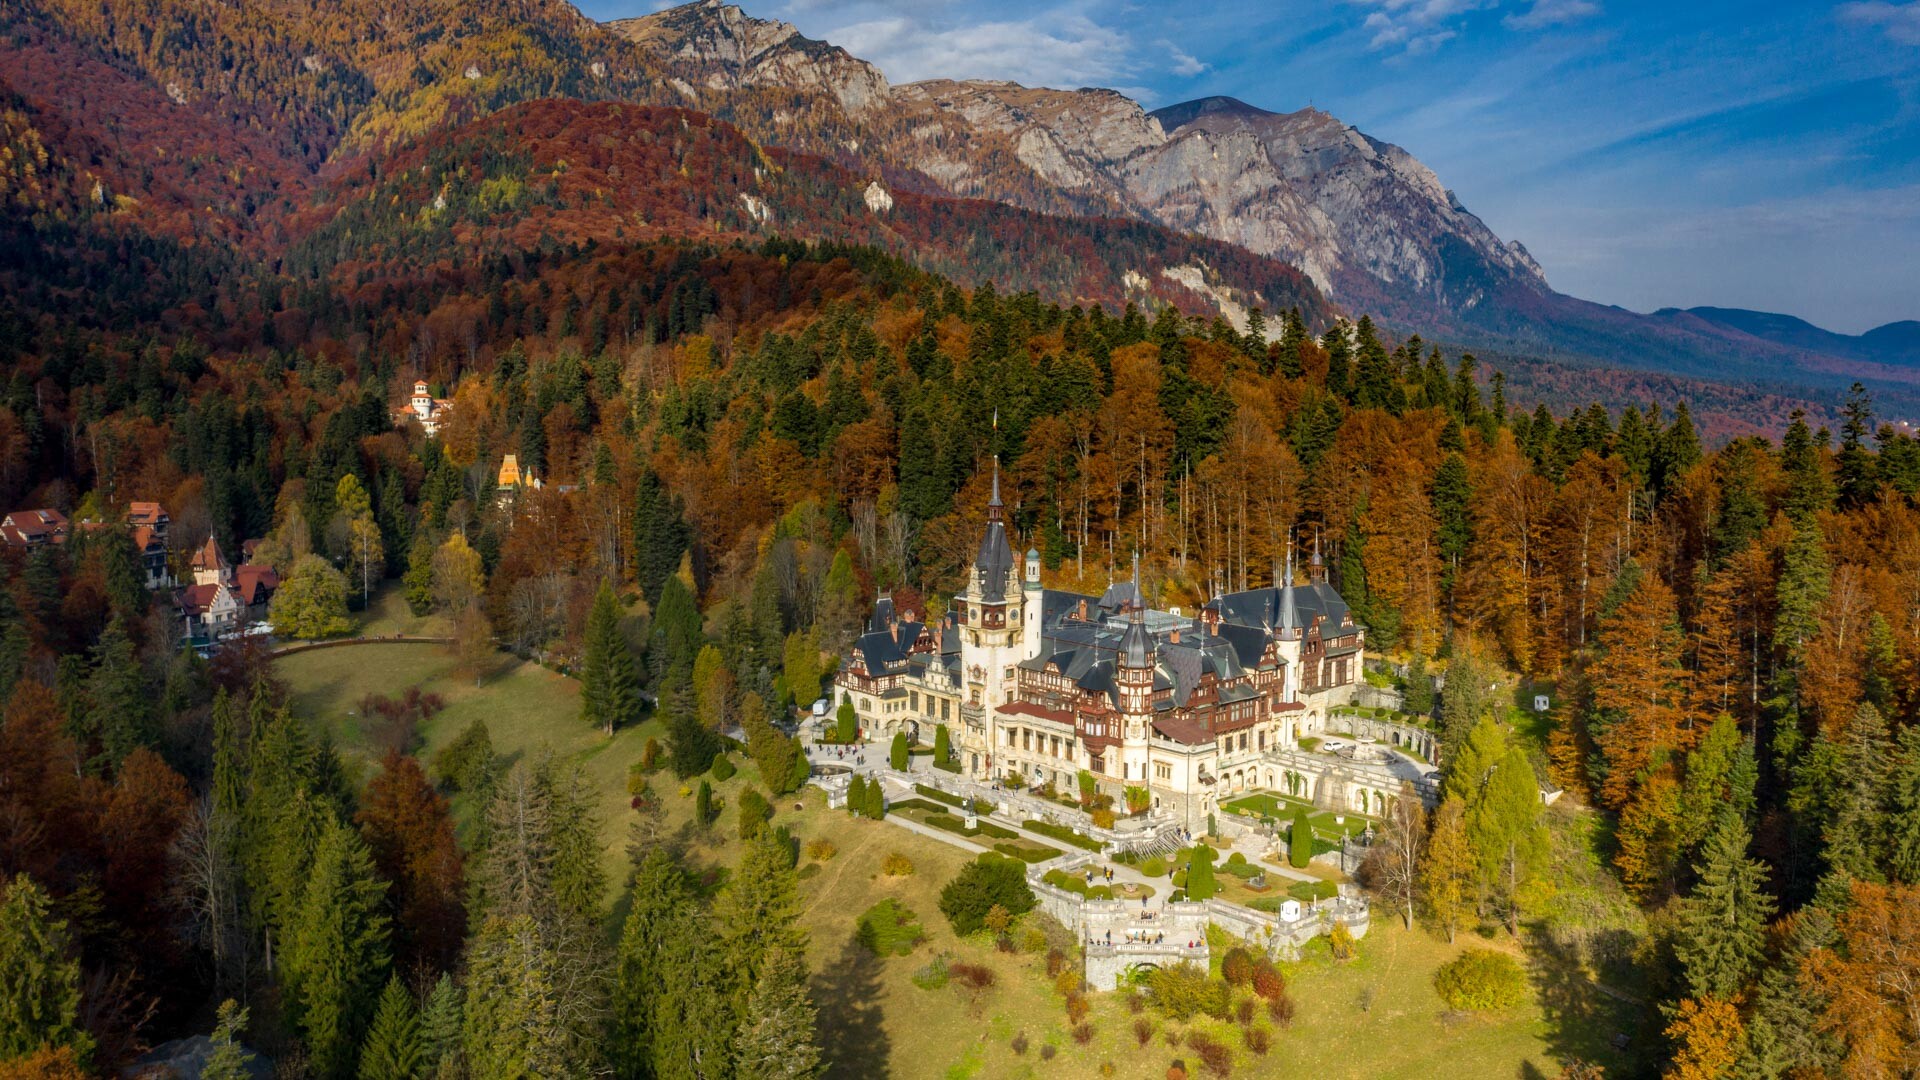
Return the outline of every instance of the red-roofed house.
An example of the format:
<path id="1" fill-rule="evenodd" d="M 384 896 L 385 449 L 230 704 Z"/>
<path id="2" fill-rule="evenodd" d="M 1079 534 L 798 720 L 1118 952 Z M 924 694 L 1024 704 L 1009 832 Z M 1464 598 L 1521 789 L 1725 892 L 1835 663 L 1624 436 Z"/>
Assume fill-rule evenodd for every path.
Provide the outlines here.
<path id="1" fill-rule="evenodd" d="M 141 557 L 148 588 L 152 590 L 172 587 L 175 582 L 168 564 L 170 515 L 160 503 L 135 501 L 129 506 L 128 519 L 132 540 Z"/>
<path id="2" fill-rule="evenodd" d="M 417 380 L 407 405 L 393 412 L 395 426 L 404 427 L 410 422 L 418 422 L 428 437 L 435 436 L 453 406 L 452 400 L 433 398 L 426 382 Z"/>
<path id="3" fill-rule="evenodd" d="M 178 604 L 188 638 L 196 643 L 211 644 L 266 619 L 272 596 L 281 581 L 273 567 L 264 564 L 246 563 L 236 568 L 227 562 L 215 539 L 210 537 L 191 559 L 194 584 L 178 592 Z"/>
<path id="4" fill-rule="evenodd" d="M 12 512 L 0 520 L 0 541 L 10 546 L 31 549 L 51 545 L 64 544 L 69 534 L 69 520 L 59 511 L 51 509 L 35 509 Z"/>

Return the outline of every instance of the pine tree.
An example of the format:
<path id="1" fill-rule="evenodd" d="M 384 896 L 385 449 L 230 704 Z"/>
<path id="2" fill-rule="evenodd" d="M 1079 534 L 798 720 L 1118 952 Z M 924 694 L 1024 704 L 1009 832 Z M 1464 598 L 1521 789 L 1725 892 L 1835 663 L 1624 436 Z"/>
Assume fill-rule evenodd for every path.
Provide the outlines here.
<path id="1" fill-rule="evenodd" d="M 1886 855 L 1889 877 L 1894 881 L 1910 885 L 1920 885 L 1920 726 L 1908 725 L 1901 730 L 1887 786 Z"/>
<path id="2" fill-rule="evenodd" d="M 136 748 L 153 745 L 157 740 L 152 688 L 141 666 L 121 616 L 113 616 L 93 650 L 94 670 L 87 684 L 91 707 L 88 726 L 99 743 L 101 757 L 109 767 L 116 767 Z"/>
<path id="3" fill-rule="evenodd" d="M 470 946 L 462 1047 L 471 1076 L 513 1080 L 594 1075 L 602 1058 L 599 1034 L 607 1017 L 601 977 L 589 959 L 557 947 L 533 916 L 524 913 L 505 918 L 490 916 Z"/>
<path id="4" fill-rule="evenodd" d="M 52 917 L 50 897 L 30 878 L 23 874 L 14 877 L 0 897 L 0 1061 L 21 1057 L 46 1046 L 70 1048 L 82 1063 L 93 1050 L 92 1040 L 78 1019 L 81 1002 L 79 963 L 71 957 L 72 947 L 65 921 Z"/>
<path id="5" fill-rule="evenodd" d="M 1841 737 L 1830 810 L 1823 827 L 1824 857 L 1829 867 L 1857 879 L 1876 882 L 1886 880 L 1880 863 L 1889 850 L 1885 801 L 1896 760 L 1883 716 L 1870 704 L 1862 702 Z"/>
<path id="6" fill-rule="evenodd" d="M 1820 1022 L 1829 1002 L 1807 976 L 1808 960 L 1831 946 L 1839 937 L 1831 914 L 1820 906 L 1807 906 L 1781 920 L 1785 932 L 1778 957 L 1764 968 L 1755 991 L 1747 1045 L 1736 1076 L 1773 1079 L 1791 1076 L 1823 1076 L 1839 1057 L 1836 1041 Z"/>
<path id="7" fill-rule="evenodd" d="M 604 727 L 610 737 L 618 727 L 637 722 L 641 710 L 638 669 L 621 627 L 622 614 L 611 585 L 603 583 L 598 591 L 587 622 L 582 670 L 581 716 L 589 725 Z"/>
<path id="8" fill-rule="evenodd" d="M 796 955 L 804 953 L 807 937 L 797 926 L 798 899 L 796 878 L 786 846 L 768 831 L 745 842 L 737 870 L 715 904 L 714 918 L 720 934 L 720 950 L 733 983 L 736 1006 L 743 1004 L 748 993 L 763 974 L 768 952 L 782 949 Z"/>
<path id="9" fill-rule="evenodd" d="M 1879 492 L 1875 460 L 1865 444 L 1873 432 L 1872 398 L 1861 383 L 1855 382 L 1851 387 L 1843 413 L 1841 446 L 1835 458 L 1839 500 L 1842 508 L 1853 509 L 1863 506 L 1874 500 Z"/>
<path id="10" fill-rule="evenodd" d="M 432 612 L 434 603 L 433 580 L 433 562 L 438 546 L 431 531 L 423 527 L 416 531 L 409 549 L 407 568 L 403 576 L 403 589 L 409 609 L 415 617 L 424 617 Z"/>
<path id="11" fill-rule="evenodd" d="M 652 1064 L 652 1029 L 659 998 L 675 991 L 674 974 L 663 966 L 667 941 L 676 921 L 692 917 L 700 904 L 690 884 L 670 855 L 655 847 L 641 859 L 633 878 L 630 910 L 618 945 L 613 1005 L 612 1060 L 621 1075 L 646 1075 Z"/>
<path id="12" fill-rule="evenodd" d="M 421 1040 L 420 1022 L 412 997 L 397 976 L 389 979 L 380 997 L 368 1035 L 359 1060 L 358 1080 L 418 1080 L 426 1074 L 424 1047 Z"/>
<path id="13" fill-rule="evenodd" d="M 763 970 L 750 992 L 734 1042 L 733 1056 L 734 1074 L 739 1080 L 809 1080 L 823 1071 L 816 1031 L 816 1012 L 807 990 L 807 970 L 800 957 L 781 948 L 769 952 Z"/>
<path id="14" fill-rule="evenodd" d="M 551 790 L 524 761 L 516 762 L 497 785 L 487 816 L 489 842 L 480 861 L 477 885 L 478 907 L 489 916 L 505 920 L 521 915 L 547 919 L 553 912 L 553 850 Z"/>
<path id="15" fill-rule="evenodd" d="M 215 1029 L 210 1038 L 213 1049 L 204 1062 L 200 1074 L 201 1080 L 251 1080 L 253 1073 L 251 1067 L 254 1057 L 239 1041 L 248 1023 L 249 1011 L 229 998 L 222 1002 L 217 1011 Z"/>
<path id="16" fill-rule="evenodd" d="M 605 871 L 601 859 L 600 823 L 594 808 L 594 794 L 578 764 L 565 769 L 550 760 L 543 770 L 543 780 L 549 791 L 553 901 L 559 913 L 584 925 L 598 925 L 607 886 Z"/>
<path id="17" fill-rule="evenodd" d="M 702 644 L 701 617 L 692 593 L 678 575 L 670 575 L 660 589 L 659 598 L 654 607 L 649 647 L 649 660 L 657 684 L 675 680 L 690 681 L 693 663 Z"/>
<path id="18" fill-rule="evenodd" d="M 1699 881 L 1682 904 L 1674 946 L 1692 996 L 1730 1000 L 1743 989 L 1763 960 L 1765 926 L 1775 908 L 1771 897 L 1764 891 L 1765 867 L 1747 857 L 1749 835 L 1743 822 L 1731 818 L 1720 825 L 1710 837 L 1696 871 Z"/>
<path id="19" fill-rule="evenodd" d="M 317 1074 L 329 1077 L 348 1076 L 389 967 L 387 918 L 382 911 L 385 886 L 375 873 L 370 854 L 355 833 L 336 821 L 329 823 L 317 847 L 303 901 L 288 938 L 283 979 L 292 1012 Z"/>
<path id="20" fill-rule="evenodd" d="M 457 1075 L 461 1054 L 463 995 L 449 975 L 442 974 L 435 984 L 420 1015 L 419 1039 L 422 1050 L 422 1075 L 426 1077 L 448 1077 Z"/>
<path id="21" fill-rule="evenodd" d="M 657 607 L 663 597 L 664 583 L 678 570 L 688 539 L 679 499 L 669 494 L 658 476 L 650 469 L 642 469 L 636 481 L 634 498 L 633 539 L 635 578 L 643 596 Z"/>

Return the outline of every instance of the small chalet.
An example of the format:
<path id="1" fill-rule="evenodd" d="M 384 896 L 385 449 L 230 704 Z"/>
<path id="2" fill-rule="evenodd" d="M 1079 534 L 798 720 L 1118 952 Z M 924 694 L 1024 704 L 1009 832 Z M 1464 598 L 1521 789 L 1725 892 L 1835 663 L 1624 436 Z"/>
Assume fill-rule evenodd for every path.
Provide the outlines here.
<path id="1" fill-rule="evenodd" d="M 227 562 L 215 539 L 210 537 L 195 553 L 190 564 L 194 583 L 177 593 L 177 602 L 187 638 L 196 646 L 213 644 L 267 618 L 272 594 L 280 584 L 277 572 L 270 566 L 248 562 L 236 568 Z"/>
<path id="2" fill-rule="evenodd" d="M 140 557 L 148 590 L 155 590 L 174 587 L 175 581 L 168 564 L 170 551 L 168 539 L 170 516 L 164 507 L 156 502 L 135 501 L 129 506 L 128 519 L 132 541 Z"/>

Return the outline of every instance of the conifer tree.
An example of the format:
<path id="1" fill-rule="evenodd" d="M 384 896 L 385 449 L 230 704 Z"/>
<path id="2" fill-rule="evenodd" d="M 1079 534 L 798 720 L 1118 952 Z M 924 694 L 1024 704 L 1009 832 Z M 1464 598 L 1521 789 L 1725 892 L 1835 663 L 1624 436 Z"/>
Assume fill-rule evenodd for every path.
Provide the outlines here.
<path id="1" fill-rule="evenodd" d="M 696 789 L 695 821 L 702 829 L 713 821 L 712 794 L 711 784 L 703 778 Z"/>
<path id="2" fill-rule="evenodd" d="M 222 1002 L 217 1011 L 215 1030 L 209 1038 L 213 1048 L 204 1063 L 200 1073 L 201 1080 L 251 1080 L 253 1073 L 251 1067 L 254 1057 L 240 1041 L 248 1022 L 249 1011 L 229 998 Z"/>
<path id="3" fill-rule="evenodd" d="M 1466 820 L 1468 840 L 1479 857 L 1490 894 L 1504 913 L 1509 932 L 1516 934 L 1527 887 L 1533 882 L 1546 851 L 1547 841 L 1538 783 L 1526 752 L 1514 745 L 1494 767 L 1481 790 L 1467 799 Z"/>
<path id="4" fill-rule="evenodd" d="M 721 747 L 718 735 L 703 725 L 691 711 L 675 707 L 667 716 L 667 745 L 670 764 L 676 776 L 686 779 L 708 772 Z"/>
<path id="5" fill-rule="evenodd" d="M 52 917 L 50 899 L 42 888 L 23 873 L 13 878 L 0 897 L 0 1061 L 22 1057 L 45 1046 L 70 1048 L 83 1063 L 92 1051 L 93 1043 L 79 1019 L 81 1000 L 79 965 L 73 957 L 66 921 Z"/>
<path id="6" fill-rule="evenodd" d="M 415 1003 L 399 977 L 390 977 L 381 995 L 359 1061 L 358 1080 L 417 1080 L 425 1074 L 425 1055 Z"/>
<path id="7" fill-rule="evenodd" d="M 506 917 L 490 915 L 469 948 L 469 970 L 463 1016 L 462 1050 L 470 1076 L 524 1079 L 594 1075 L 601 1067 L 602 1049 L 599 1037 L 607 1018 L 603 979 L 591 956 L 560 948 L 532 914 L 521 913 Z"/>
<path id="8" fill-rule="evenodd" d="M 1819 906 L 1808 906 L 1783 918 L 1784 937 L 1778 957 L 1764 968 L 1755 991 L 1748 1039 L 1737 1074 L 1743 1077 L 1776 1078 L 1825 1075 L 1840 1055 L 1834 1035 L 1822 1029 L 1821 1018 L 1828 1005 L 1827 996 L 1815 987 L 1806 970 L 1809 959 L 1831 946 L 1839 937 L 1831 913 Z"/>
<path id="9" fill-rule="evenodd" d="M 117 613 L 109 622 L 93 650 L 94 670 L 87 685 L 91 708 L 88 726 L 99 744 L 101 758 L 110 767 L 115 767 L 136 748 L 153 745 L 157 738 L 152 691 L 121 617 Z"/>
<path id="10" fill-rule="evenodd" d="M 560 914 L 587 926 L 598 925 L 607 885 L 601 858 L 600 824 L 594 808 L 593 793 L 580 766 L 565 768 L 550 759 L 542 770 L 542 779 L 549 792 L 553 903 Z"/>
<path id="11" fill-rule="evenodd" d="M 855 815 L 864 815 L 866 808 L 866 781 L 863 775 L 855 772 L 849 782 L 846 805 L 848 812 Z"/>
<path id="12" fill-rule="evenodd" d="M 465 882 L 462 852 L 456 840 L 450 809 L 446 799 L 432 788 L 415 759 L 390 751 L 379 773 L 368 784 L 356 822 L 382 876 L 390 883 L 394 955 L 403 971 L 423 965 L 432 970 L 448 970 L 455 963 L 465 932 Z"/>
<path id="13" fill-rule="evenodd" d="M 618 727 L 638 721 L 641 709 L 638 668 L 621 628 L 621 613 L 618 601 L 610 585 L 604 582 L 598 591 L 587 623 L 582 671 L 581 716 L 589 725 L 604 727 L 610 737 Z"/>
<path id="14" fill-rule="evenodd" d="M 431 532 L 424 527 L 416 530 L 409 549 L 407 568 L 403 575 L 404 595 L 410 611 L 415 617 L 423 617 L 431 613 L 434 605 L 433 576 L 434 557 L 438 546 Z"/>
<path id="15" fill-rule="evenodd" d="M 809 1080 L 823 1071 L 816 1031 L 816 1012 L 807 990 L 807 971 L 800 957 L 782 948 L 769 951 L 764 967 L 749 994 L 734 1042 L 733 1056 L 734 1074 L 739 1080 Z"/>
<path id="16" fill-rule="evenodd" d="M 744 844 L 738 868 L 716 902 L 714 914 L 720 937 L 720 950 L 733 983 L 735 1008 L 743 1006 L 748 993 L 764 973 L 767 954 L 778 948 L 799 956 L 805 949 L 807 935 L 796 926 L 798 907 L 797 883 L 789 855 L 783 843 L 769 831 L 764 831 Z"/>
<path id="17" fill-rule="evenodd" d="M 1764 890 L 1765 867 L 1747 857 L 1748 833 L 1743 822 L 1731 818 L 1721 824 L 1710 837 L 1696 871 L 1699 881 L 1683 903 L 1674 947 L 1692 996 L 1730 1000 L 1743 989 L 1762 961 L 1765 927 L 1775 906 Z"/>
<path id="18" fill-rule="evenodd" d="M 666 969 L 664 962 L 668 939 L 677 920 L 686 919 L 700 904 L 683 872 L 669 854 L 655 847 L 641 859 L 634 874 L 629 912 L 618 946 L 613 1004 L 612 1058 L 615 1068 L 624 1075 L 644 1075 L 650 1071 L 653 1059 L 653 1030 L 658 998 L 676 992 L 678 973 Z"/>
<path id="19" fill-rule="evenodd" d="M 889 761 L 891 767 L 897 771 L 905 771 L 909 763 L 909 749 L 905 732 L 895 732 L 890 746 Z"/>
<path id="20" fill-rule="evenodd" d="M 933 748 L 934 752 L 933 759 L 937 765 L 945 765 L 950 763 L 952 758 L 952 751 L 949 731 L 947 725 L 940 724 L 936 726 Z"/>
<path id="21" fill-rule="evenodd" d="M 1901 730 L 1888 782 L 1886 831 L 1887 841 L 1886 859 L 1890 880 L 1910 885 L 1920 885 L 1920 726 L 1908 725 Z"/>
<path id="22" fill-rule="evenodd" d="M 675 680 L 686 682 L 691 679 L 692 666 L 702 642 L 700 615 L 692 593 L 678 575 L 670 575 L 662 586 L 653 614 L 649 648 L 649 660 L 657 684 Z"/>
<path id="23" fill-rule="evenodd" d="M 432 989 L 420 1014 L 419 1034 L 422 1051 L 422 1077 L 450 1077 L 458 1075 L 461 1055 L 463 995 L 449 975 L 442 974 Z"/>
<path id="24" fill-rule="evenodd" d="M 390 964 L 388 949 L 389 922 L 382 910 L 385 886 L 374 871 L 371 857 L 358 835 L 337 821 L 330 821 L 320 839 L 299 911 L 288 938 L 283 981 L 294 1018 L 317 1073 L 332 1077 L 348 1076 Z"/>
<path id="25" fill-rule="evenodd" d="M 662 600 L 665 582 L 678 570 L 688 539 L 679 499 L 668 493 L 657 474 L 649 468 L 643 468 L 637 477 L 634 496 L 633 539 L 635 578 L 641 592 L 648 602 L 657 607 Z"/>
<path id="26" fill-rule="evenodd" d="M 1464 801 L 1456 796 L 1444 801 L 1435 813 L 1426 853 L 1420 872 L 1420 890 L 1428 916 L 1444 932 L 1450 944 L 1470 909 L 1475 859 L 1466 830 Z"/>

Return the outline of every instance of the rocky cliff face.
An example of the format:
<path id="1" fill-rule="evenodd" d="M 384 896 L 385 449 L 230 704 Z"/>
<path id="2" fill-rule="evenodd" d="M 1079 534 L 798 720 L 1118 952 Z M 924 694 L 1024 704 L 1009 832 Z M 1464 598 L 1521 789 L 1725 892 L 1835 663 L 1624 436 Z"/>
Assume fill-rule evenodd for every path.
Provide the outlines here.
<path id="1" fill-rule="evenodd" d="M 658 62 L 757 137 L 804 146 L 822 130 L 844 131 L 835 149 L 856 154 L 876 169 L 914 174 L 947 193 L 996 199 L 1043 211 L 1069 210 L 1137 217 L 1294 262 L 1334 296 L 1462 315 L 1506 288 L 1546 290 L 1544 275 L 1523 247 L 1502 242 L 1415 157 L 1314 109 L 1275 114 L 1229 98 L 1200 99 L 1150 113 L 1129 98 L 1107 89 L 1056 90 L 981 80 L 936 80 L 893 87 L 870 65 L 839 48 L 802 37 L 788 24 L 755 19 L 718 0 L 704 1 L 610 26 L 649 50 Z M 799 107 L 779 111 L 770 125 L 745 110 L 726 112 L 727 93 L 778 86 L 834 112 L 827 124 L 792 124 Z"/>

